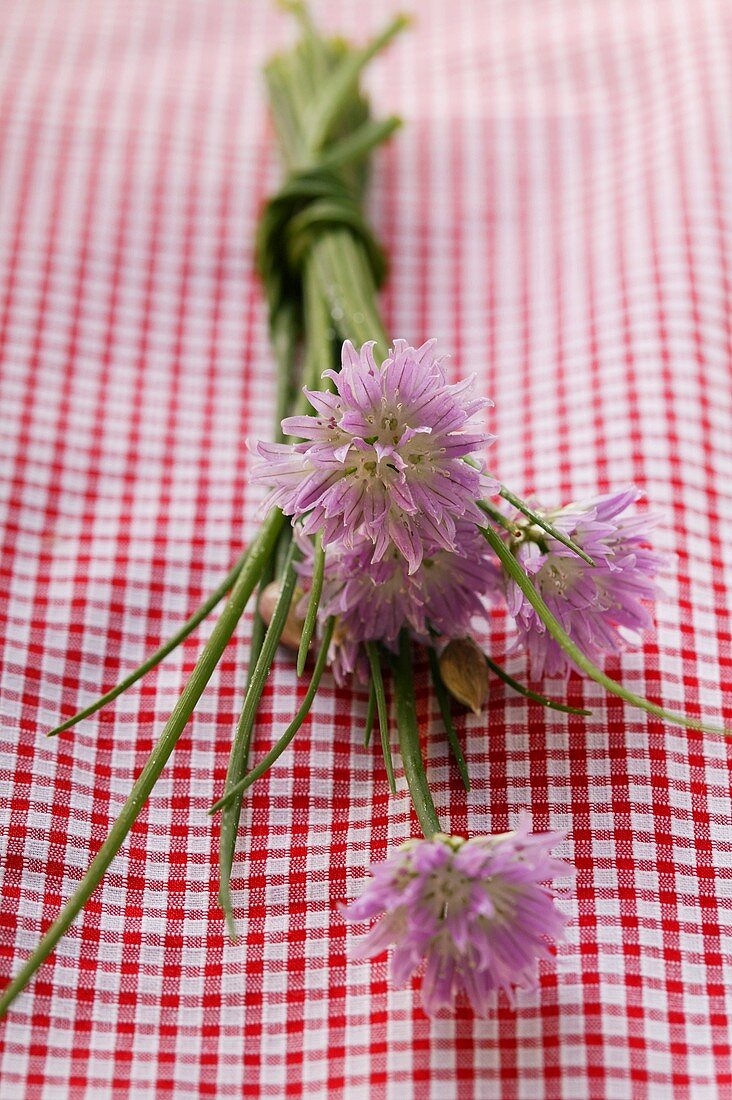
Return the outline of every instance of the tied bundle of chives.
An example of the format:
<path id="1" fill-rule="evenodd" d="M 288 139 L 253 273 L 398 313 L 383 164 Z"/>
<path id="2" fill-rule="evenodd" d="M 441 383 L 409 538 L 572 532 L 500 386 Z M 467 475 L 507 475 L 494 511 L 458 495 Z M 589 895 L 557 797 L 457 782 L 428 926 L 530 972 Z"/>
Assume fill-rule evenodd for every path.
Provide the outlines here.
<path id="1" fill-rule="evenodd" d="M 270 509 L 255 538 L 214 593 L 169 641 L 111 691 L 51 732 L 58 735 L 94 713 L 157 665 L 228 597 L 200 657 L 130 796 L 74 895 L 0 998 L 1 1015 L 48 957 L 103 878 L 164 768 L 251 597 L 257 592 L 246 687 L 232 746 L 224 793 L 211 810 L 220 813 L 220 903 L 235 937 L 230 881 L 243 794 L 277 760 L 305 721 L 327 665 L 341 682 L 359 675 L 369 683 L 366 743 L 377 721 L 387 780 L 395 788 L 383 671 L 392 674 L 401 761 L 425 840 L 411 840 L 374 871 L 374 883 L 342 915 L 353 922 L 382 917 L 360 946 L 367 958 L 392 945 L 394 981 L 404 982 L 425 959 L 423 998 L 427 1012 L 451 1005 L 456 992 L 465 992 L 477 1013 L 487 1013 L 494 990 L 530 984 L 548 938 L 560 938 L 564 921 L 544 883 L 567 870 L 548 854 L 562 834 L 530 834 L 527 818 L 510 834 L 466 840 L 443 833 L 422 759 L 414 686 L 413 645 L 424 647 L 448 742 L 467 791 L 470 780 L 451 714 L 451 696 L 477 711 L 485 703 L 489 668 L 514 689 L 545 706 L 578 716 L 588 713 L 550 699 L 515 680 L 471 641 L 470 623 L 494 599 L 504 599 L 536 675 L 566 673 L 571 663 L 623 700 L 671 722 L 705 730 L 704 724 L 637 697 L 597 668 L 596 657 L 620 647 L 627 631 L 645 629 L 660 560 L 648 546 L 648 517 L 624 515 L 639 494 L 632 489 L 550 511 L 531 506 L 487 473 L 480 454 L 493 438 L 476 428 L 475 417 L 489 402 L 472 397 L 470 381 L 449 385 L 431 341 L 418 348 L 388 339 L 377 308 L 377 291 L 386 274 L 386 260 L 363 211 L 369 156 L 399 126 L 399 119 L 374 120 L 358 84 L 363 68 L 408 22 L 400 16 L 363 49 L 319 34 L 302 5 L 290 3 L 303 31 L 297 45 L 266 65 L 266 82 L 286 177 L 262 214 L 256 246 L 278 376 L 275 443 L 258 445 L 263 461 L 254 476 L 273 487 Z M 315 652 L 304 702 L 277 743 L 252 769 L 249 760 L 258 707 L 278 646 L 294 634 L 298 675 L 304 674 L 311 646 Z"/>

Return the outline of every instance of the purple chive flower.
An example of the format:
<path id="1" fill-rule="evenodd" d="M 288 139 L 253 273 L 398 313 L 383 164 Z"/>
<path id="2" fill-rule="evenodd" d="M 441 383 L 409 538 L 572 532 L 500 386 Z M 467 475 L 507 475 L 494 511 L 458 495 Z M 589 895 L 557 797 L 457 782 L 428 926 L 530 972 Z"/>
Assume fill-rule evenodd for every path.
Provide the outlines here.
<path id="1" fill-rule="evenodd" d="M 427 541 L 423 545 L 423 556 L 416 570 L 410 573 L 405 559 L 394 546 L 377 562 L 372 561 L 373 545 L 364 536 L 350 549 L 341 544 L 330 547 L 326 555 L 326 570 L 319 612 L 321 617 L 338 616 L 331 655 L 331 665 L 339 682 L 366 669 L 358 654 L 364 642 L 377 641 L 395 650 L 402 627 L 409 629 L 415 639 L 427 643 L 433 630 L 447 640 L 468 634 L 472 618 L 486 615 L 486 598 L 498 594 L 497 573 L 489 548 L 473 523 L 460 518 L 456 523 L 454 538 L 457 552 L 453 553 Z M 295 533 L 306 559 L 299 566 L 303 588 L 308 591 L 312 566 L 312 545 L 308 537 Z"/>
<path id="2" fill-rule="evenodd" d="M 476 429 L 472 423 L 477 413 L 492 402 L 471 396 L 473 378 L 449 386 L 431 340 L 416 349 L 397 339 L 390 355 L 379 367 L 374 360 L 373 342 L 364 344 L 359 353 L 348 340 L 343 344 L 341 372 L 327 370 L 322 377 L 331 379 L 336 391 L 305 391 L 317 414 L 285 418 L 282 430 L 305 441 L 293 444 L 258 443 L 258 453 L 264 461 L 253 471 L 253 478 L 275 487 L 268 503 L 279 505 L 288 516 L 304 518 L 303 529 L 308 534 L 321 530 L 324 544 L 341 543 L 348 549 L 362 549 L 366 539 L 372 544 L 371 561 L 383 561 L 395 546 L 413 574 L 419 567 L 427 545 L 455 553 L 458 519 L 482 520 L 476 500 L 497 491 L 497 483 L 463 460 L 488 445 L 494 437 Z"/>
<path id="3" fill-rule="evenodd" d="M 566 837 L 562 832 L 531 834 L 528 815 L 521 815 L 518 830 L 499 836 L 464 839 L 438 834 L 428 840 L 410 840 L 372 871 L 373 877 L 361 897 L 341 911 L 348 922 L 359 923 L 379 916 L 379 921 L 356 946 L 355 958 L 372 958 L 392 946 L 391 973 L 395 986 L 404 986 L 425 959 L 422 995 L 424 1010 L 429 1014 L 452 1007 L 456 994 L 464 991 L 477 1015 L 486 1016 L 493 1004 L 493 991 L 503 989 L 513 1003 L 513 989 L 535 987 L 537 959 L 549 957 L 548 940 L 561 939 L 566 919 L 554 905 L 555 892 L 541 884 L 572 872 L 567 864 L 550 856 L 551 848 Z"/>
<path id="4" fill-rule="evenodd" d="M 626 516 L 622 514 L 641 495 L 635 487 L 545 513 L 547 518 L 586 552 L 595 562 L 594 569 L 572 551 L 523 519 L 516 520 L 522 534 L 515 544 L 515 554 L 553 613 L 576 644 L 593 660 L 639 643 L 638 633 L 652 626 L 653 619 L 644 603 L 653 601 L 657 593 L 655 579 L 663 559 L 649 548 L 649 532 L 655 520 L 646 514 Z M 549 635 L 539 617 L 514 582 L 506 578 L 505 587 L 508 609 L 519 629 L 518 646 L 527 649 L 532 676 L 567 675 L 571 666 L 565 652 Z"/>

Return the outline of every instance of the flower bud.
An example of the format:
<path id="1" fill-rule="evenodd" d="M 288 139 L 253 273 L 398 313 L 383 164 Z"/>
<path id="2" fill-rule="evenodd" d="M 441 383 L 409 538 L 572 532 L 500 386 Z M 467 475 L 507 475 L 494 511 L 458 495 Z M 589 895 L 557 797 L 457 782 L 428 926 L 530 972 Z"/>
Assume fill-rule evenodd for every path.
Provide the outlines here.
<path id="1" fill-rule="evenodd" d="M 489 696 L 489 677 L 488 668 L 483 653 L 473 640 L 468 637 L 451 641 L 442 652 L 439 658 L 439 666 L 441 677 L 446 688 L 455 699 L 476 714 L 480 713 Z"/>
<path id="2" fill-rule="evenodd" d="M 298 587 L 295 591 L 282 634 L 279 643 L 292 650 L 297 651 L 299 646 L 305 618 L 298 614 L 297 610 L 302 600 L 303 592 Z M 273 581 L 265 587 L 259 598 L 258 605 L 258 611 L 265 624 L 269 626 L 278 600 L 280 595 L 281 585 L 279 581 Z"/>

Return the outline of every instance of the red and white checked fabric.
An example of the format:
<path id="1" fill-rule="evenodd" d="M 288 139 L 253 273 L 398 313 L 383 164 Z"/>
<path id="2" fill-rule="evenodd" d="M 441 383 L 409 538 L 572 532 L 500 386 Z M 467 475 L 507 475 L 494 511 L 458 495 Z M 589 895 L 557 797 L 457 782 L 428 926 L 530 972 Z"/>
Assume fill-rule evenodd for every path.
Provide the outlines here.
<path id="1" fill-rule="evenodd" d="M 487 713 L 460 719 L 475 787 L 466 798 L 449 765 L 425 675 L 418 696 L 438 808 L 456 833 L 503 831 L 530 807 L 536 828 L 567 828 L 563 855 L 577 865 L 567 942 L 514 1012 L 501 1000 L 489 1019 L 423 1017 L 416 992 L 391 989 L 385 962 L 353 963 L 337 904 L 360 893 L 370 864 L 417 830 L 404 787 L 388 798 L 379 753 L 360 744 L 366 695 L 326 685 L 288 756 L 247 796 L 235 881 L 241 940 L 229 943 L 216 901 L 216 827 L 205 811 L 222 787 L 247 661 L 245 622 L 104 886 L 1 1027 L 0 1097 L 21 1098 L 136 1097 L 559 1098 L 732 1097 L 732 815 L 728 742 L 663 726 L 573 676 L 567 696 L 594 711 L 587 721 L 547 712 L 495 684 Z M 6 0 L 0 6 L 0 440 L 2 471 L 0 770 L 0 973 L 3 983 L 33 948 L 99 847 L 192 667 L 204 630 L 114 706 L 53 743 L 43 733 L 118 679 L 179 625 L 224 573 L 256 523 L 246 438 L 269 435 L 275 381 L 251 254 L 257 211 L 278 177 L 259 66 L 293 31 L 270 0 Z M 436 335 L 458 374 L 474 371 L 493 400 L 494 464 L 510 486 L 553 502 L 636 481 L 663 518 L 657 544 L 669 554 L 655 635 L 608 670 L 665 705 L 732 726 L 730 595 L 732 584 L 732 339 L 730 326 L 732 10 L 726 0 L 415 0 L 419 23 L 368 72 L 378 110 L 402 113 L 406 126 L 377 162 L 371 212 L 393 260 L 384 304 L 390 332 L 416 342 Z M 285 725 L 304 689 L 282 656 L 265 692 L 255 746 L 260 754 Z M 316 3 L 317 17 L 361 40 L 395 9 L 392 0 Z M 510 642 L 507 621 L 497 617 L 491 646 L 500 659 Z"/>

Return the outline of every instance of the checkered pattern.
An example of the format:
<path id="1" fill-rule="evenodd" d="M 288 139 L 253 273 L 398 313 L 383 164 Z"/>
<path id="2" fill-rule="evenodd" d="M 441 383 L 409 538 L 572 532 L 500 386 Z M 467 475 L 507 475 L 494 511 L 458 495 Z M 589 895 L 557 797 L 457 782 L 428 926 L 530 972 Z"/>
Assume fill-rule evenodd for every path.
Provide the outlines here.
<path id="1" fill-rule="evenodd" d="M 475 785 L 466 799 L 449 765 L 423 669 L 418 694 L 437 806 L 458 833 L 504 830 L 529 806 L 536 826 L 569 829 L 563 853 L 577 867 L 567 942 L 514 1012 L 501 1000 L 490 1019 L 423 1017 L 416 992 L 390 988 L 385 963 L 352 963 L 337 903 L 360 893 L 370 864 L 417 830 L 404 788 L 389 799 L 378 750 L 360 745 L 366 696 L 326 684 L 291 751 L 247 797 L 235 881 L 241 940 L 228 943 L 216 901 L 216 829 L 205 810 L 221 789 L 246 666 L 246 624 L 238 632 L 149 805 L 84 915 L 1 1026 L 0 1096 L 14 1098 L 158 1097 L 542 1098 L 732 1097 L 732 847 L 729 750 L 725 741 L 664 727 L 573 676 L 565 692 L 594 711 L 587 721 L 547 712 L 495 685 L 487 714 L 459 720 Z M 260 201 L 278 178 L 258 67 L 291 30 L 270 0 L 7 0 L 0 8 L 0 448 L 2 476 L 0 767 L 0 972 L 3 982 L 32 949 L 98 848 L 193 664 L 203 631 L 116 705 L 52 744 L 43 732 L 106 688 L 166 637 L 217 583 L 256 524 L 246 437 L 269 436 L 275 380 L 250 252 Z M 433 334 L 451 352 L 454 375 L 475 370 L 494 401 L 495 464 L 508 484 L 552 502 L 635 480 L 664 518 L 657 542 L 669 554 L 655 636 L 608 670 L 663 704 L 732 725 L 729 592 L 732 585 L 731 327 L 732 8 L 723 0 L 421 0 L 417 26 L 368 72 L 378 109 L 402 113 L 407 126 L 378 161 L 371 211 L 393 259 L 384 304 L 390 332 L 416 343 Z M 283 727 L 304 691 L 283 655 L 265 692 L 255 747 L 260 754 Z M 358 39 L 393 12 L 392 0 L 320 2 L 317 14 Z M 511 640 L 505 619 L 496 618 L 491 647 L 500 660 Z"/>

